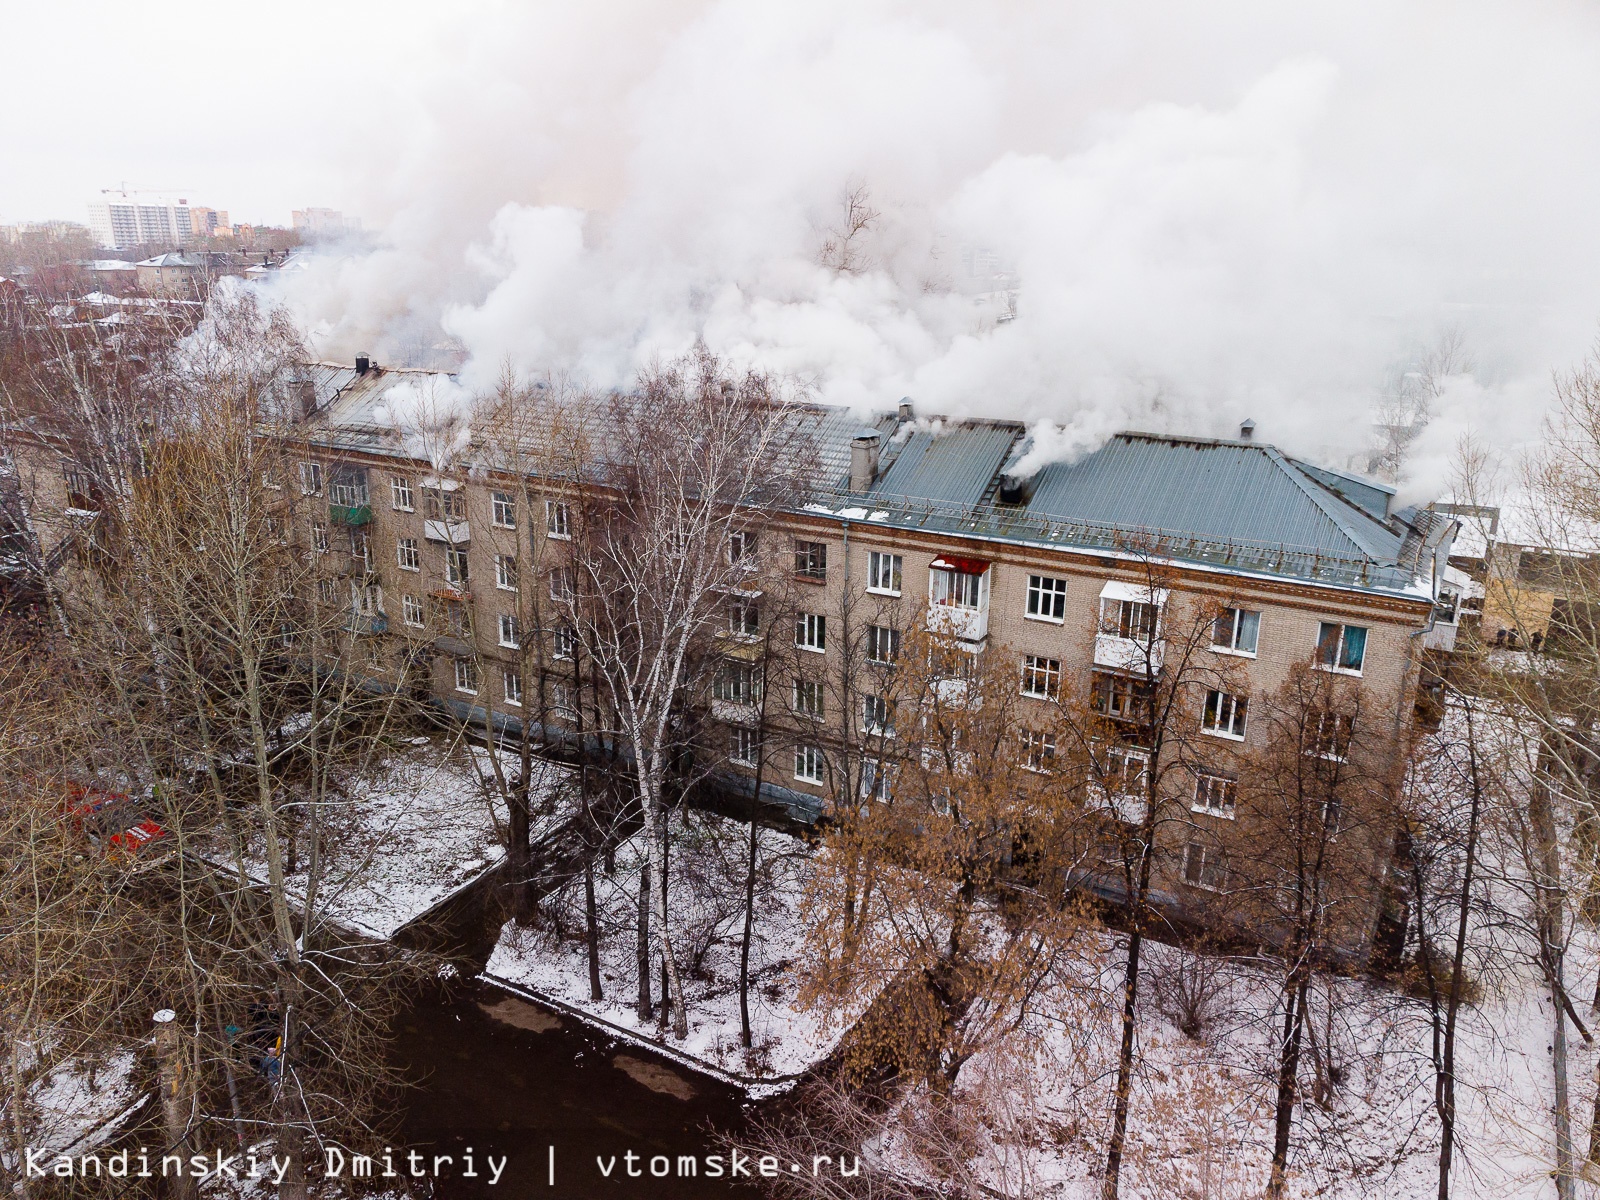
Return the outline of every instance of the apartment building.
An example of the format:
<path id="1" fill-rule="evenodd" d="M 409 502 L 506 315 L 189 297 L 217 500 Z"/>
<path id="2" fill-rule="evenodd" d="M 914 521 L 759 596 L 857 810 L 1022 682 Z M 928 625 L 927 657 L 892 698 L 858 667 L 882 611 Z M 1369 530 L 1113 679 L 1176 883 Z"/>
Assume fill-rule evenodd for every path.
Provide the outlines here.
<path id="1" fill-rule="evenodd" d="M 851 606 L 866 634 L 865 664 L 893 659 L 902 635 L 920 625 L 1016 673 L 1023 725 L 1074 690 L 1111 717 L 1136 689 L 1140 654 L 1159 656 L 1168 607 L 1195 601 L 1217 615 L 1199 652 L 1227 670 L 1230 690 L 1196 695 L 1201 724 L 1190 829 L 1168 831 L 1166 895 L 1214 888 L 1218 847 L 1259 835 L 1232 798 L 1237 763 L 1264 748 L 1266 733 L 1249 719 L 1251 699 L 1270 696 L 1308 663 L 1357 686 L 1391 753 L 1400 754 L 1446 574 L 1455 521 L 1430 509 L 1397 509 L 1391 487 L 1299 460 L 1254 437 L 1249 423 L 1228 441 L 1125 431 L 1081 459 L 1020 471 L 1031 447 L 1025 426 L 1004 420 L 927 421 L 905 404 L 866 423 L 844 410 L 813 408 L 795 414 L 815 448 L 818 480 L 809 501 L 760 529 L 762 574 L 728 597 L 724 648 L 732 669 L 706 706 L 725 734 L 727 781 L 748 791 L 756 752 L 748 681 L 741 667 L 771 621 L 792 622 L 793 678 L 764 681 L 796 696 L 786 718 L 804 710 L 807 672 L 851 670 L 838 621 Z M 430 696 L 461 718 L 513 733 L 536 721 L 554 738 L 573 728 L 582 700 L 560 607 L 572 585 L 573 516 L 562 480 L 510 475 L 474 461 L 470 444 L 451 471 L 436 470 L 388 412 L 392 389 L 426 387 L 430 372 L 384 369 L 362 357 L 355 365 L 313 364 L 291 385 L 296 477 L 285 481 L 306 517 L 305 543 L 326 566 L 328 599 L 350 605 L 347 627 L 374 682 L 422 679 Z M 834 764 L 851 751 L 833 723 L 788 721 L 764 768 L 763 797 L 811 821 L 842 800 Z M 543 696 L 527 695 L 526 639 L 540 638 Z M 864 687 L 853 725 L 864 732 L 887 720 Z M 1382 878 L 1387 848 L 1368 844 L 1372 877 Z M 1140 770 L 1140 748 L 1116 749 L 1131 776 Z M 886 781 L 867 773 L 862 795 L 882 794 Z M 1020 753 L 1045 754 L 1024 727 Z M 530 595 L 546 614 L 527 628 Z M 51 504 L 68 498 L 65 476 Z M 1374 888 L 1366 935 L 1378 911 Z"/>

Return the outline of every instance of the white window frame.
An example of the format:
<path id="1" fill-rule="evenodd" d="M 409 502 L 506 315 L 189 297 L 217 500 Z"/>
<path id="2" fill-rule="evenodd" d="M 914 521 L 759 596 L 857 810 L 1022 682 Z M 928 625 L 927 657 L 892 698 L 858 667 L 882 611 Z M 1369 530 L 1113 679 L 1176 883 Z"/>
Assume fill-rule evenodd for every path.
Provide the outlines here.
<path id="1" fill-rule="evenodd" d="M 1313 745 L 1303 750 L 1306 755 L 1340 763 L 1348 760 L 1350 744 L 1353 739 L 1353 719 L 1348 715 L 1329 708 L 1313 711 L 1316 726 Z M 1339 752 L 1339 733 L 1342 722 L 1343 726 L 1344 753 Z M 1333 735 L 1330 740 L 1324 736 L 1329 722 L 1333 722 Z M 1331 750 L 1320 749 L 1324 745 L 1331 745 Z"/>
<path id="2" fill-rule="evenodd" d="M 862 731 L 865 736 L 888 738 L 894 738 L 894 726 L 895 706 L 889 698 L 878 694 L 869 694 L 862 698 Z"/>
<path id="3" fill-rule="evenodd" d="M 759 748 L 755 730 L 742 725 L 729 725 L 729 761 L 736 765 L 753 768 L 758 766 Z"/>
<path id="4" fill-rule="evenodd" d="M 445 546 L 445 578 L 448 585 L 457 590 L 469 585 L 470 571 L 466 548 L 457 546 Z"/>
<path id="5" fill-rule="evenodd" d="M 324 522 L 313 522 L 311 526 L 311 533 L 313 549 L 318 554 L 329 554 L 328 527 Z"/>
<path id="6" fill-rule="evenodd" d="M 867 631 L 866 662 L 876 665 L 892 665 L 898 661 L 901 648 L 901 631 L 885 626 L 869 625 Z M 888 657 L 882 656 L 886 640 L 889 644 Z"/>
<path id="7" fill-rule="evenodd" d="M 322 464 L 314 462 L 304 461 L 299 464 L 300 485 L 302 495 L 310 496 L 322 494 L 323 486 Z"/>
<path id="8" fill-rule="evenodd" d="M 576 582 L 574 569 L 570 567 L 557 567 L 550 570 L 549 577 L 549 599 L 554 603 L 570 603 L 575 595 Z"/>
<path id="9" fill-rule="evenodd" d="M 728 535 L 728 558 L 731 565 L 753 570 L 757 565 L 755 558 L 757 546 L 757 536 L 754 530 L 735 530 Z"/>
<path id="10" fill-rule="evenodd" d="M 573 685 L 568 681 L 558 679 L 551 681 L 551 710 L 562 719 L 574 722 L 578 716 Z"/>
<path id="11" fill-rule="evenodd" d="M 553 630 L 552 639 L 552 657 L 558 660 L 571 660 L 575 658 L 577 632 L 572 626 L 564 624 L 558 626 Z"/>
<path id="12" fill-rule="evenodd" d="M 1367 644 L 1370 639 L 1371 628 L 1338 621 L 1320 621 L 1315 653 L 1317 657 L 1315 664 L 1318 669 L 1359 678 L 1363 673 Z M 1362 633 L 1361 663 L 1354 668 L 1338 665 L 1345 654 L 1348 632 L 1352 629 L 1359 629 Z M 1321 662 L 1321 652 L 1324 641 L 1323 631 L 1330 627 L 1335 627 L 1340 631 L 1334 643 L 1333 662 L 1329 663 Z"/>
<path id="13" fill-rule="evenodd" d="M 420 628 L 425 627 L 425 611 L 421 601 L 418 597 L 410 594 L 402 594 L 402 619 L 404 624 L 411 627 Z"/>
<path id="14" fill-rule="evenodd" d="M 754 595 L 733 594 L 726 601 L 726 613 L 728 632 L 732 637 L 742 640 L 753 640 L 759 637 L 760 631 L 759 607 Z"/>
<path id="15" fill-rule="evenodd" d="M 1220 848 L 1208 845 L 1203 842 L 1191 840 L 1186 844 L 1183 864 L 1182 877 L 1186 885 L 1207 891 L 1218 893 L 1226 891 L 1229 866 L 1227 853 Z"/>
<path id="16" fill-rule="evenodd" d="M 1062 667 L 1061 660 L 1038 655 L 1025 655 L 1021 661 L 1020 694 L 1029 698 L 1054 701 L 1059 699 Z"/>
<path id="17" fill-rule="evenodd" d="M 496 589 L 514 593 L 518 591 L 518 569 L 515 557 L 510 555 L 496 555 Z"/>
<path id="18" fill-rule="evenodd" d="M 884 802 L 891 801 L 895 772 L 893 765 L 876 758 L 864 758 L 861 765 L 861 798 Z"/>
<path id="19" fill-rule="evenodd" d="M 546 499 L 545 503 L 546 519 L 546 534 L 549 539 L 570 541 L 572 538 L 570 505 L 566 501 Z"/>
<path id="20" fill-rule="evenodd" d="M 419 544 L 416 538 L 397 538 L 396 545 L 396 558 L 398 569 L 414 572 L 420 572 L 421 568 Z"/>
<path id="21" fill-rule="evenodd" d="M 798 781 L 819 785 L 824 782 L 825 768 L 824 754 L 821 748 L 813 744 L 802 743 L 795 746 L 795 765 L 794 778 Z"/>
<path id="22" fill-rule="evenodd" d="M 1232 820 L 1236 819 L 1238 781 L 1234 778 L 1211 771 L 1197 770 L 1195 792 L 1190 811 L 1222 819 Z"/>
<path id="23" fill-rule="evenodd" d="M 1210 688 L 1206 693 L 1202 714 L 1202 732 L 1208 735 L 1241 742 L 1247 737 L 1249 696 Z"/>
<path id="24" fill-rule="evenodd" d="M 720 701 L 740 705 L 751 705 L 757 700 L 757 670 L 751 664 L 732 659 L 723 659 L 713 681 L 713 698 Z"/>
<path id="25" fill-rule="evenodd" d="M 520 632 L 517 626 L 517 620 L 515 614 L 501 613 L 498 617 L 498 643 L 502 648 L 521 649 Z"/>
<path id="26" fill-rule="evenodd" d="M 454 659 L 454 676 L 455 690 L 467 694 L 474 695 L 478 694 L 478 676 L 476 663 L 472 659 L 459 657 Z"/>
<path id="27" fill-rule="evenodd" d="M 1064 578 L 1029 573 L 1024 618 L 1054 624 L 1064 624 L 1068 580 Z"/>
<path id="28" fill-rule="evenodd" d="M 391 495 L 391 506 L 394 511 L 415 512 L 415 495 L 411 483 L 407 477 L 399 475 L 390 475 Z"/>
<path id="29" fill-rule="evenodd" d="M 1053 765 L 1056 757 L 1056 739 L 1053 731 L 1029 729 L 1025 728 L 1021 731 L 1022 755 L 1021 764 L 1023 768 L 1036 774 L 1051 774 L 1054 769 Z"/>
<path id="30" fill-rule="evenodd" d="M 1249 658 L 1257 658 L 1259 650 L 1261 611 L 1225 606 L 1213 626 L 1213 640 L 1210 649 L 1215 653 L 1232 655 Z M 1242 649 L 1239 644 L 1241 633 L 1249 617 L 1255 617 L 1255 649 Z M 1226 623 L 1228 642 L 1216 641 L 1217 634 Z"/>
<path id="31" fill-rule="evenodd" d="M 517 669 L 510 667 L 502 667 L 503 699 L 507 705 L 521 707 L 523 702 L 523 692 L 521 676 Z"/>
<path id="32" fill-rule="evenodd" d="M 516 530 L 516 496 L 512 493 L 495 490 L 491 492 L 491 525 L 497 528 L 512 530 Z"/>
<path id="33" fill-rule="evenodd" d="M 825 712 L 825 694 L 822 684 L 818 681 L 796 676 L 792 682 L 793 709 L 796 714 L 813 720 L 823 720 Z"/>
<path id="34" fill-rule="evenodd" d="M 930 568 L 929 601 L 934 606 L 951 607 L 963 611 L 975 612 L 984 610 L 987 606 L 989 569 L 977 574 L 944 568 Z"/>
<path id="35" fill-rule="evenodd" d="M 866 590 L 873 594 L 897 597 L 903 594 L 903 555 L 879 551 L 868 551 L 868 582 Z"/>
<path id="36" fill-rule="evenodd" d="M 826 615 L 801 612 L 796 614 L 796 623 L 795 644 L 797 648 L 813 653 L 826 653 Z"/>
<path id="37" fill-rule="evenodd" d="M 825 583 L 827 576 L 828 543 L 809 538 L 795 538 L 794 543 L 795 566 L 794 573 L 797 579 Z"/>

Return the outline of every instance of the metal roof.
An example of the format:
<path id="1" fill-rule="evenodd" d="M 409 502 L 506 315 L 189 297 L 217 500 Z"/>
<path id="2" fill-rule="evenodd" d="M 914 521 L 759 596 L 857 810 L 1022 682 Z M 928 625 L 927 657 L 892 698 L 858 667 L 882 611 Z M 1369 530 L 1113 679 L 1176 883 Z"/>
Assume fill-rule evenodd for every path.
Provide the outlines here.
<path id="1" fill-rule="evenodd" d="M 1026 509 L 1029 514 L 1111 525 L 1130 530 L 1157 531 L 1215 540 L 1280 545 L 1335 558 L 1395 562 L 1403 537 L 1367 512 L 1346 501 L 1288 460 L 1271 445 L 1122 433 L 1082 460 L 1045 466 L 1034 479 Z"/>
<path id="2" fill-rule="evenodd" d="M 1005 422 L 966 422 L 931 428 L 912 426 L 912 432 L 893 452 L 885 452 L 881 461 L 887 461 L 873 490 L 893 495 L 912 496 L 937 501 L 973 504 L 983 501 L 1015 442 L 1023 433 L 1023 426 Z"/>

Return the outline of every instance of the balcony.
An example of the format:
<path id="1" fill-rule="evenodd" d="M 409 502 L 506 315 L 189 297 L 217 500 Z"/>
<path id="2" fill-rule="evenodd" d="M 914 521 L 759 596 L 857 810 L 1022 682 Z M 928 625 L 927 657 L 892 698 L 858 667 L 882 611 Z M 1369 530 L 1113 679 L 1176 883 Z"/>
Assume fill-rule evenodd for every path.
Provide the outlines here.
<path id="1" fill-rule="evenodd" d="M 1096 666 L 1128 673 L 1137 676 L 1144 676 L 1147 672 L 1158 673 L 1162 667 L 1164 644 L 1160 639 L 1150 642 L 1113 633 L 1100 633 L 1096 635 L 1093 661 Z"/>
<path id="2" fill-rule="evenodd" d="M 348 526 L 364 526 L 372 521 L 372 510 L 370 504 L 365 503 L 353 504 L 330 503 L 329 508 L 330 523 Z"/>
<path id="3" fill-rule="evenodd" d="M 926 627 L 928 632 L 972 642 L 981 642 L 988 636 L 988 607 L 974 608 L 936 604 L 929 607 Z"/>
<path id="4" fill-rule="evenodd" d="M 470 529 L 466 519 L 450 520 L 426 519 L 424 523 L 424 535 L 427 540 L 452 545 L 466 544 L 470 542 Z"/>
<path id="5" fill-rule="evenodd" d="M 346 631 L 359 635 L 372 636 L 388 633 L 388 617 L 384 614 L 363 615 L 358 613 L 350 613 L 343 626 Z"/>

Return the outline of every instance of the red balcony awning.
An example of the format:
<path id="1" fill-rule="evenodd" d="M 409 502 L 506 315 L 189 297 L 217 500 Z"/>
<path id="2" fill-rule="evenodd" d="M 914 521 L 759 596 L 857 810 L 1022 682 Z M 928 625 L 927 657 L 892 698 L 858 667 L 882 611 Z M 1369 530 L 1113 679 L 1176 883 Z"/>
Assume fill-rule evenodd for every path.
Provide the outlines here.
<path id="1" fill-rule="evenodd" d="M 938 570 L 956 571 L 967 574 L 978 575 L 988 570 L 991 565 L 988 561 L 949 554 L 940 554 L 931 563 L 932 568 Z"/>

